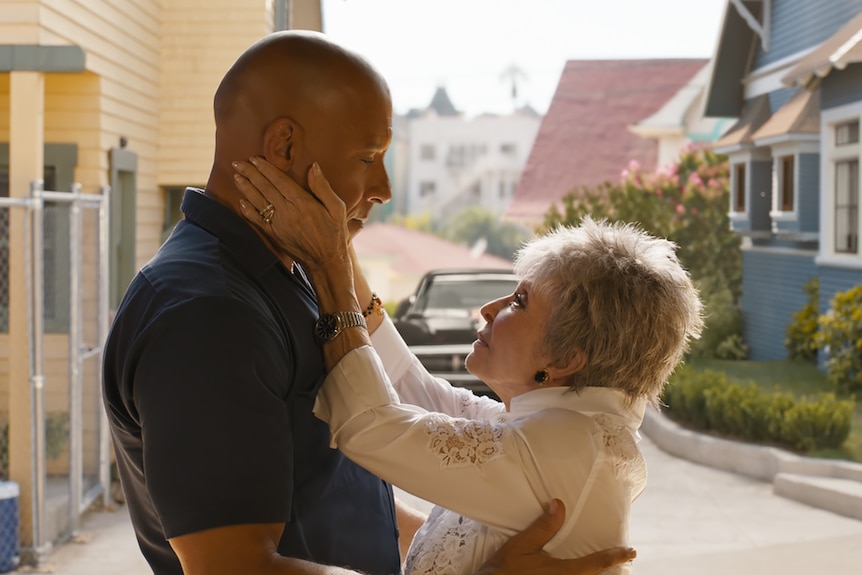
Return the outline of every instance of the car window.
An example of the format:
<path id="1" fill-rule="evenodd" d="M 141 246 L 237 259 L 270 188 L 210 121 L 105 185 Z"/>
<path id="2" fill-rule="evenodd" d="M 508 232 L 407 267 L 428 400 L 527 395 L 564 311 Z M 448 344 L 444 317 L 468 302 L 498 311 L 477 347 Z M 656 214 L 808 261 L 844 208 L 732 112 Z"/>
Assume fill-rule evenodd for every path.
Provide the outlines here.
<path id="1" fill-rule="evenodd" d="M 416 302 L 416 310 L 431 313 L 444 313 L 448 315 L 468 315 L 489 301 L 512 293 L 517 285 L 517 280 L 504 278 L 496 279 L 466 279 L 462 276 L 442 277 L 435 278 Z"/>

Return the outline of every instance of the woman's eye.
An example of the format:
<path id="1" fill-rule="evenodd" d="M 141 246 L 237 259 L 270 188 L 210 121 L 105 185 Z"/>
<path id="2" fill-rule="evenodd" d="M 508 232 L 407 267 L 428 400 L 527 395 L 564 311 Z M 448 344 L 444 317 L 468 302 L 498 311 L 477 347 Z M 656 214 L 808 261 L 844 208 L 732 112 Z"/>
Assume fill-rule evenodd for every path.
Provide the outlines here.
<path id="1" fill-rule="evenodd" d="M 517 307 L 519 308 L 523 307 L 523 298 L 522 294 L 518 293 L 513 294 L 513 299 L 510 305 L 513 307 Z"/>
<path id="2" fill-rule="evenodd" d="M 367 165 L 370 165 L 374 163 L 374 159 L 372 158 L 361 158 L 361 162 Z"/>

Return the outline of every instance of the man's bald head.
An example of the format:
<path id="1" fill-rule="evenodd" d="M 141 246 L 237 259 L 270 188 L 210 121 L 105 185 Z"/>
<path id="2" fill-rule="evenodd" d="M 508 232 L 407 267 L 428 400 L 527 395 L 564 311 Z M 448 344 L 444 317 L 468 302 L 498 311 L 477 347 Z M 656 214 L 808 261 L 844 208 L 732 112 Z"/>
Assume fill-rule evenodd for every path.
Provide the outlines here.
<path id="1" fill-rule="evenodd" d="M 215 95 L 214 104 L 216 125 L 238 115 L 249 115 L 272 119 L 286 113 L 296 115 L 309 106 L 343 90 L 346 83 L 361 82 L 376 83 L 379 88 L 388 91 L 386 83 L 377 71 L 362 57 L 334 43 L 322 34 L 308 31 L 285 31 L 270 34 L 253 45 L 240 56 L 224 77 Z"/>
<path id="2" fill-rule="evenodd" d="M 385 80 L 363 57 L 333 42 L 321 33 L 302 31 L 285 31 L 270 34 L 253 45 L 243 53 L 225 75 L 215 94 L 216 147 L 215 160 L 207 191 L 224 202 L 237 195 L 231 183 L 232 161 L 260 154 L 277 165 L 280 159 L 286 159 L 280 167 L 304 184 L 305 173 L 312 161 L 321 161 L 321 153 L 321 141 L 332 141 L 349 136 L 350 130 L 356 131 L 366 115 L 373 114 L 385 132 L 391 125 L 391 101 Z M 316 149 L 303 154 L 312 133 Z M 284 147 L 275 149 L 276 143 Z"/>

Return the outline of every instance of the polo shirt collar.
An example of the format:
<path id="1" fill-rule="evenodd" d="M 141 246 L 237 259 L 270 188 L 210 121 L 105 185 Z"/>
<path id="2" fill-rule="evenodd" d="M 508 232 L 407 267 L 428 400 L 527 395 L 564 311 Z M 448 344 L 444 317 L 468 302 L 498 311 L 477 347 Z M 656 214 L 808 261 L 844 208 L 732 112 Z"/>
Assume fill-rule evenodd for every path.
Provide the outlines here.
<path id="1" fill-rule="evenodd" d="M 240 216 L 216 200 L 205 195 L 204 190 L 188 187 L 185 192 L 181 206 L 187 220 L 202 228 L 219 239 L 226 248 L 240 256 L 240 258 L 251 271 L 258 274 L 264 272 L 274 265 L 282 263 L 268 247 L 248 223 Z"/>

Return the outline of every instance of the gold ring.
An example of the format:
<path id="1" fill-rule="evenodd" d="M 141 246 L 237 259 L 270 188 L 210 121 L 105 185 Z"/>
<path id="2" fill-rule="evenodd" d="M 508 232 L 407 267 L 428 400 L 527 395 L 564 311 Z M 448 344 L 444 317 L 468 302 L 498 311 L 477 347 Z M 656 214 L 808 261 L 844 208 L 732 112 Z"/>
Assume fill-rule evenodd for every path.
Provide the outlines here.
<path id="1" fill-rule="evenodd" d="M 275 212 L 273 204 L 267 203 L 265 207 L 258 212 L 260 216 L 266 224 L 271 224 L 273 216 Z"/>

